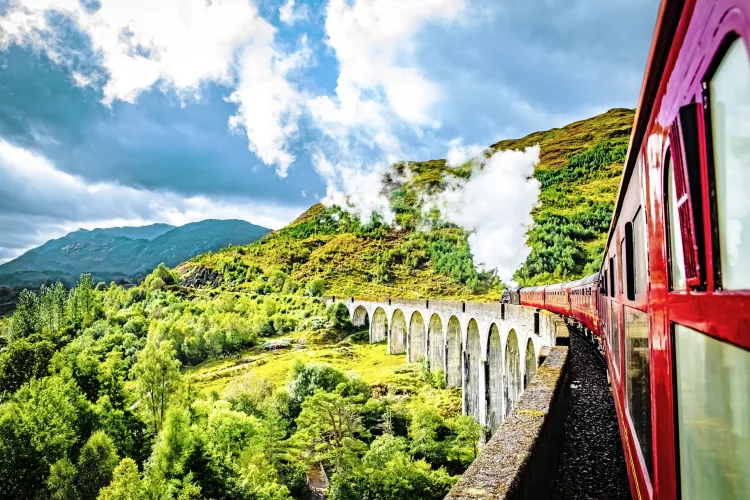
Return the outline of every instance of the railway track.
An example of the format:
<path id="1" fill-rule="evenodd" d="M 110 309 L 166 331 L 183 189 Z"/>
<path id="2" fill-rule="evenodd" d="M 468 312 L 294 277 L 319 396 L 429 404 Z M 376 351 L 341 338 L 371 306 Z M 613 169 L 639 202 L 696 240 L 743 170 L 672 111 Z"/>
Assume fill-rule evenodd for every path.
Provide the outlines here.
<path id="1" fill-rule="evenodd" d="M 599 350 L 583 335 L 577 332 L 574 327 L 569 327 L 570 337 L 571 403 L 569 414 L 566 420 L 564 443 L 560 458 L 553 499 L 557 500 L 580 499 L 604 499 L 625 500 L 631 498 L 621 441 L 617 424 L 614 402 L 607 380 L 605 362 Z"/>

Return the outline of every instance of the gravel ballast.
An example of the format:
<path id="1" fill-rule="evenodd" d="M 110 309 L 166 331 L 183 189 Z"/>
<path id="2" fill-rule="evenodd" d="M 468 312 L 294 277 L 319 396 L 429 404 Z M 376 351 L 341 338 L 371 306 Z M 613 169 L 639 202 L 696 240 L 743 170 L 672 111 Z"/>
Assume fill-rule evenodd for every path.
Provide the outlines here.
<path id="1" fill-rule="evenodd" d="M 580 499 L 627 499 L 631 498 L 620 435 L 617 423 L 613 397 L 608 384 L 604 365 L 593 348 L 583 338 L 571 332 L 569 357 L 570 367 L 571 394 L 570 411 L 566 421 L 564 446 L 561 454 L 553 498 L 557 500 Z"/>

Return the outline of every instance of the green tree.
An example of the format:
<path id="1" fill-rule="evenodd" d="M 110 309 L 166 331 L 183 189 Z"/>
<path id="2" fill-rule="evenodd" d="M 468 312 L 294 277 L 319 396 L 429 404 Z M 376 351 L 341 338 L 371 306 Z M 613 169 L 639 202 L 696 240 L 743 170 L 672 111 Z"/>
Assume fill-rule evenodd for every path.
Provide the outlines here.
<path id="1" fill-rule="evenodd" d="M 125 458 L 114 468 L 112 480 L 109 485 L 101 489 L 97 500 L 141 500 L 144 496 L 143 486 L 136 462 L 130 458 Z"/>
<path id="2" fill-rule="evenodd" d="M 100 489 L 109 484 L 113 476 L 113 471 L 119 461 L 112 439 L 105 433 L 101 431 L 94 432 L 81 450 L 78 462 L 78 472 L 76 480 L 81 500 L 93 500 L 97 498 Z"/>
<path id="3" fill-rule="evenodd" d="M 27 338 L 22 338 L 12 343 L 0 356 L 0 394 L 4 392 L 9 395 L 13 393 L 32 378 L 43 378 L 49 374 L 49 363 L 55 351 L 55 346 L 49 341 L 41 339 L 38 334 Z"/>
<path id="4" fill-rule="evenodd" d="M 20 294 L 16 305 L 16 309 L 12 317 L 11 335 L 13 340 L 24 338 L 40 330 L 39 325 L 39 297 L 34 293 L 28 290 L 23 290 Z"/>
<path id="5" fill-rule="evenodd" d="M 314 279 L 309 282 L 308 283 L 305 290 L 306 295 L 312 297 L 319 297 L 323 295 L 325 291 L 326 287 L 324 279 L 317 278 L 319 279 Z"/>
<path id="6" fill-rule="evenodd" d="M 298 429 L 294 437 L 295 441 L 306 448 L 307 454 L 311 462 L 315 463 L 321 461 L 331 462 L 338 471 L 343 470 L 353 465 L 359 456 L 367 450 L 367 446 L 361 439 L 369 438 L 369 433 L 363 426 L 357 406 L 339 394 L 326 392 L 318 389 L 314 394 L 306 398 L 302 405 L 302 411 L 296 421 Z"/>
<path id="7" fill-rule="evenodd" d="M 40 293 L 40 319 L 41 327 L 52 333 L 58 333 L 63 325 L 65 318 L 65 311 L 66 291 L 62 283 L 58 282 L 50 287 L 42 285 Z"/>
<path id="8" fill-rule="evenodd" d="M 90 274 L 82 274 L 76 287 L 70 290 L 66 304 L 66 310 L 69 322 L 78 327 L 85 325 L 90 324 L 94 317 L 95 294 L 94 289 L 94 285 Z"/>
<path id="9" fill-rule="evenodd" d="M 404 450 L 405 444 L 400 439 L 387 435 L 377 437 L 360 464 L 350 470 L 337 473 L 332 478 L 330 499 L 335 500 L 357 500 L 364 499 L 401 500 L 405 499 L 438 500 L 445 497 L 457 478 L 449 476 L 445 469 L 432 470 L 424 460 L 413 461 Z"/>
<path id="10" fill-rule="evenodd" d="M 147 418 L 152 423 L 154 432 L 158 433 L 164 419 L 165 413 L 174 394 L 181 380 L 180 370 L 181 362 L 175 359 L 176 351 L 172 348 L 172 341 L 162 341 L 157 345 L 155 340 L 150 340 L 138 355 L 137 360 L 132 369 L 131 373 L 136 382 L 136 393 L 145 411 Z"/>
<path id="11" fill-rule="evenodd" d="M 125 386 L 124 381 L 125 370 L 121 352 L 118 350 L 114 350 L 107 354 L 106 360 L 98 365 L 98 372 L 97 376 L 99 385 L 99 393 L 100 397 L 104 395 L 108 396 L 109 400 L 113 407 L 120 409 L 124 408 L 126 400 Z"/>
<path id="12" fill-rule="evenodd" d="M 330 392 L 336 389 L 339 384 L 346 381 L 346 376 L 341 372 L 327 365 L 305 364 L 297 360 L 292 367 L 290 379 L 288 384 L 289 402 L 289 411 L 292 417 L 296 417 L 301 410 L 303 401 L 318 389 Z"/>
<path id="13" fill-rule="evenodd" d="M 41 494 L 46 485 L 44 478 L 48 477 L 52 464 L 71 454 L 81 437 L 90 434 L 94 415 L 85 399 L 80 393 L 74 381 L 57 376 L 40 379 L 33 378 L 19 389 L 10 401 L 0 405 L 0 498 L 32 498 Z"/>
<path id="14" fill-rule="evenodd" d="M 64 457 L 53 464 L 50 469 L 50 473 L 47 482 L 47 486 L 50 497 L 56 500 L 76 500 L 79 498 L 76 487 L 75 481 L 77 470 L 74 464 L 66 457 Z"/>
<path id="15" fill-rule="evenodd" d="M 448 459 L 460 461 L 466 468 L 475 459 L 478 453 L 478 443 L 482 430 L 482 426 L 472 417 L 464 415 L 459 415 L 450 420 L 449 425 L 452 430 L 452 439 L 448 449 Z"/>

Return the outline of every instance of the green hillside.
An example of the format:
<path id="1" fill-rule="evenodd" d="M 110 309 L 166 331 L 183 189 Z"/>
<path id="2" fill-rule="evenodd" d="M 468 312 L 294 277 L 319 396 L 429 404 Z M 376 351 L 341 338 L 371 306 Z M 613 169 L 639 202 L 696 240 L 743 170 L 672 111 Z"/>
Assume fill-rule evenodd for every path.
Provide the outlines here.
<path id="1" fill-rule="evenodd" d="M 95 281 L 112 281 L 135 282 L 143 278 L 162 262 L 171 267 L 203 252 L 215 250 L 234 244 L 247 244 L 268 233 L 268 229 L 238 220 L 208 220 L 177 227 L 165 224 L 157 224 L 141 227 L 124 227 L 75 231 L 61 238 L 49 241 L 0 266 L 0 285 L 36 288 L 43 284 L 60 281 L 67 286 L 73 286 L 82 273 L 90 273 Z"/>
<path id="2" fill-rule="evenodd" d="M 444 160 L 395 164 L 383 178 L 383 189 L 388 195 L 400 229 L 383 225 L 376 218 L 364 225 L 355 217 L 335 207 L 313 206 L 290 225 L 248 246 L 230 248 L 200 256 L 181 266 L 180 270 L 193 285 L 220 284 L 223 289 L 261 293 L 293 291 L 315 280 L 323 280 L 328 294 L 346 296 L 454 297 L 497 298 L 501 288 L 498 279 L 490 273 L 477 273 L 464 229 L 440 221 L 437 214 L 423 215 L 420 195 L 439 192 L 451 176 L 469 178 L 471 167 L 449 168 Z M 523 284 L 545 283 L 580 277 L 597 269 L 610 220 L 634 115 L 633 110 L 613 109 L 601 115 L 556 129 L 535 133 L 518 140 L 505 140 L 491 146 L 491 150 L 520 149 L 537 144 L 541 146 L 540 163 L 534 172 L 542 187 L 539 205 L 533 210 L 534 224 L 527 235 L 532 251 L 526 262 L 516 274 L 516 280 Z M 407 168 L 412 174 L 406 182 L 400 180 Z"/>

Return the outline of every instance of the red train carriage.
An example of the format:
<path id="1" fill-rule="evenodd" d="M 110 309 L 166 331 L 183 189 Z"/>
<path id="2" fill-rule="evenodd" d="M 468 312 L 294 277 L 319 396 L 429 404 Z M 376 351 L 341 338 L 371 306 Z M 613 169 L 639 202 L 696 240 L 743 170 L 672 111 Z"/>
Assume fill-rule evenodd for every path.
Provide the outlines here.
<path id="1" fill-rule="evenodd" d="M 545 308 L 545 296 L 544 292 L 545 286 L 540 286 L 538 287 L 532 287 L 522 288 L 519 293 L 520 297 L 520 303 L 526 305 L 539 308 Z"/>
<path id="2" fill-rule="evenodd" d="M 550 311 L 565 316 L 571 316 L 571 310 L 569 288 L 569 283 L 563 283 L 544 287 L 545 304 L 545 308 Z"/>
<path id="3" fill-rule="evenodd" d="M 569 283 L 571 310 L 571 316 L 591 334 L 598 334 L 597 300 L 599 281 L 599 273 L 595 273 L 580 280 Z"/>
<path id="4" fill-rule="evenodd" d="M 615 212 L 599 277 L 588 283 L 575 282 L 549 286 L 547 290 L 569 289 L 570 316 L 602 335 L 634 499 L 680 499 L 750 498 L 750 252 L 750 0 L 664 0 L 661 6 Z M 556 295 L 543 293 L 546 288 L 520 289 L 521 303 L 560 311 Z"/>

